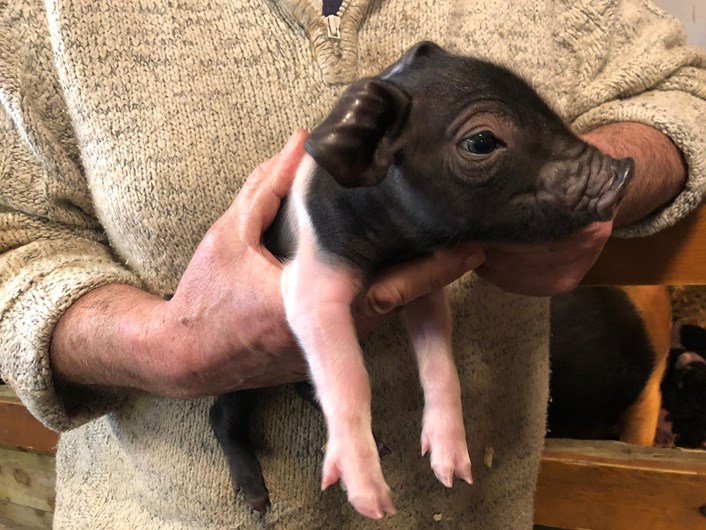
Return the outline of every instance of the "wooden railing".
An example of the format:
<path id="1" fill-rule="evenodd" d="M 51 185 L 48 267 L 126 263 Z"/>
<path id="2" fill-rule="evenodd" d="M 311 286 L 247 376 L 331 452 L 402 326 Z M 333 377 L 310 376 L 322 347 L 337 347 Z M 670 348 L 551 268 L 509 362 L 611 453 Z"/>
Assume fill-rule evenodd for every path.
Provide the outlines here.
<path id="1" fill-rule="evenodd" d="M 543 454 L 535 501 L 535 523 L 554 528 L 606 530 L 706 530 L 706 452 L 689 450 L 646 448 L 612 441 L 548 440 Z"/>
<path id="2" fill-rule="evenodd" d="M 5 386 L 0 386 L 0 528 L 18 528 L 47 529 L 51 527 L 55 493 L 54 451 L 57 440 L 57 434 L 47 429 L 31 416 L 11 390 Z"/>

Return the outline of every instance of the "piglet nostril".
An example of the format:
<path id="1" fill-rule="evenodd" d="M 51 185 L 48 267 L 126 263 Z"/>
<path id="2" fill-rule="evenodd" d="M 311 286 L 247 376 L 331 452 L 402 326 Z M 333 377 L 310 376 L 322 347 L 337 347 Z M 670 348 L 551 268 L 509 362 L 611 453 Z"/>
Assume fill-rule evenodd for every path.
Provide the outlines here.
<path id="1" fill-rule="evenodd" d="M 597 203 L 596 211 L 599 220 L 606 221 L 612 218 L 616 206 L 623 197 L 628 185 L 633 178 L 635 165 L 631 158 L 624 158 L 619 160 L 613 160 L 612 163 L 613 178 L 609 188 L 599 199 Z"/>
<path id="2" fill-rule="evenodd" d="M 623 158 L 615 162 L 613 166 L 613 172 L 615 176 L 613 187 L 618 188 L 619 194 L 622 195 L 622 193 L 634 176 L 635 164 L 632 158 Z"/>

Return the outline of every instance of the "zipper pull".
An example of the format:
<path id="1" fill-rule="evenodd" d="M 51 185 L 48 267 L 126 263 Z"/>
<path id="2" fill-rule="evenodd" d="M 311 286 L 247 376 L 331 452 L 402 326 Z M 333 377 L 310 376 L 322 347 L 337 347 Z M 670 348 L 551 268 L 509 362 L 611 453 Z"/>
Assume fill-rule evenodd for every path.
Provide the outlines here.
<path id="1" fill-rule="evenodd" d="M 329 15 L 325 17 L 327 29 L 329 39 L 337 40 L 341 39 L 340 31 L 341 17 L 337 15 Z"/>

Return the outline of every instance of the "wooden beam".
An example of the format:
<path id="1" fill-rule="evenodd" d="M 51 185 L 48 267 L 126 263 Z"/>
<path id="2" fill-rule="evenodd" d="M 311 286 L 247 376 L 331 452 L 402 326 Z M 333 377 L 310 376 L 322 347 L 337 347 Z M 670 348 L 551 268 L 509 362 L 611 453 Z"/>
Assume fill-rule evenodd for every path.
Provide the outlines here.
<path id="1" fill-rule="evenodd" d="M 624 239 L 612 238 L 607 244 L 598 261 L 582 282 L 587 285 L 706 285 L 706 207 L 702 206 L 677 224 L 647 238 Z"/>
<path id="2" fill-rule="evenodd" d="M 644 448 L 616 442 L 602 442 L 578 440 L 547 440 L 542 460 L 535 501 L 535 522 L 540 525 L 568 529 L 612 530 L 617 529 L 668 530 L 681 529 L 702 530 L 706 527 L 706 486 L 706 453 L 698 451 Z"/>
<path id="3" fill-rule="evenodd" d="M 13 448 L 21 448 L 45 454 L 54 454 L 55 448 L 58 441 L 58 434 L 45 427 L 31 415 L 12 391 L 9 386 L 0 385 L 0 446 Z"/>
<path id="4" fill-rule="evenodd" d="M 26 507 L 45 512 L 53 512 L 55 501 L 55 466 L 54 457 L 35 453 L 0 448 L 0 501 Z"/>
<path id="5" fill-rule="evenodd" d="M 52 528 L 53 512 L 44 511 L 4 501 L 0 501 L 0 529 L 8 529 L 49 530 Z"/>

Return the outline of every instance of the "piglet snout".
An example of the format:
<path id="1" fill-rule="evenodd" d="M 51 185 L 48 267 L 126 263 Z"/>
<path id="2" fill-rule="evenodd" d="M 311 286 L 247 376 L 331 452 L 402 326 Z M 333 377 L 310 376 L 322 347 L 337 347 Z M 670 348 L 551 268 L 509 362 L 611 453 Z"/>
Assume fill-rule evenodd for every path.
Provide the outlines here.
<path id="1" fill-rule="evenodd" d="M 702 356 L 697 353 L 693 352 L 684 352 L 679 355 L 676 362 L 676 369 L 679 370 L 685 369 L 689 364 L 697 363 L 706 364 L 706 359 Z"/>

